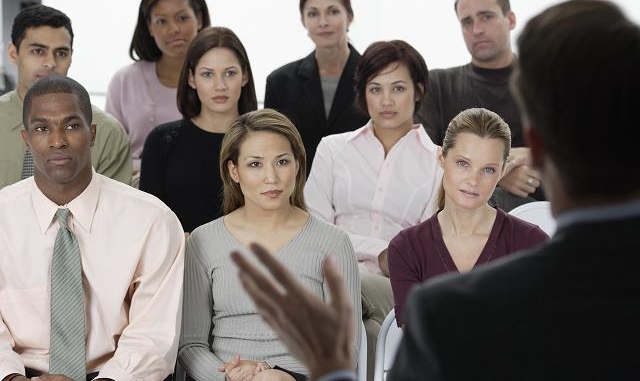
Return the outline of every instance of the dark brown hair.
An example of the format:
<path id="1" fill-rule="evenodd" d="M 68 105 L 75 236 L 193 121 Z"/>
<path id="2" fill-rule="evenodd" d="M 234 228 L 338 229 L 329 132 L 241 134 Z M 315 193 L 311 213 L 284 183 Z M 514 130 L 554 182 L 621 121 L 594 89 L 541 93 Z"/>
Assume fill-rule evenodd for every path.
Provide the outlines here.
<path id="1" fill-rule="evenodd" d="M 240 97 L 238 101 L 238 108 L 240 115 L 257 109 L 257 101 L 253 76 L 247 53 L 242 43 L 233 31 L 224 27 L 209 27 L 200 31 L 194 39 L 188 49 L 178 82 L 177 93 L 178 108 L 184 118 L 190 119 L 200 114 L 202 103 L 199 98 L 196 90 L 191 87 L 188 82 L 189 75 L 195 73 L 195 68 L 202 57 L 210 50 L 216 48 L 225 48 L 231 50 L 239 61 L 243 74 L 246 74 L 248 81 L 242 88 Z"/>
<path id="2" fill-rule="evenodd" d="M 291 146 L 294 157 L 299 166 L 294 190 L 290 198 L 291 205 L 307 210 L 304 200 L 304 187 L 306 180 L 306 154 L 302 139 L 297 129 L 289 119 L 279 112 L 268 108 L 247 113 L 238 117 L 224 136 L 221 146 L 219 163 L 220 167 L 220 172 L 224 187 L 223 194 L 223 213 L 228 214 L 244 205 L 244 197 L 239 184 L 232 179 L 228 166 L 229 161 L 238 166 L 240 147 L 248 135 L 259 132 L 267 132 L 279 134 L 287 139 Z"/>
<path id="3" fill-rule="evenodd" d="M 422 56 L 411 45 L 404 41 L 400 40 L 394 40 L 392 41 L 381 41 L 372 43 L 364 52 L 359 62 L 355 72 L 354 79 L 356 90 L 355 105 L 357 109 L 367 115 L 369 115 L 366 99 L 366 86 L 369 80 L 377 75 L 389 65 L 395 63 L 405 65 L 409 72 L 413 82 L 415 90 L 416 109 L 418 109 L 426 91 L 428 82 L 428 68 Z"/>
<path id="4" fill-rule="evenodd" d="M 139 7 L 137 22 L 134 31 L 130 45 L 129 52 L 129 56 L 136 61 L 140 60 L 154 62 L 159 60 L 162 55 L 162 52 L 157 45 L 154 39 L 151 35 L 148 26 L 153 8 L 161 0 L 141 0 Z M 188 0 L 190 6 L 193 10 L 197 18 L 201 18 L 202 24 L 202 28 L 210 26 L 211 22 L 208 8 L 205 0 Z"/>
<path id="5" fill-rule="evenodd" d="M 354 15 L 352 7 L 351 2 L 350 0 L 341 0 L 342 5 L 344 6 L 349 16 L 350 15 L 352 19 Z M 299 5 L 299 9 L 301 16 L 304 16 L 304 7 L 306 3 L 309 0 L 300 0 Z"/>

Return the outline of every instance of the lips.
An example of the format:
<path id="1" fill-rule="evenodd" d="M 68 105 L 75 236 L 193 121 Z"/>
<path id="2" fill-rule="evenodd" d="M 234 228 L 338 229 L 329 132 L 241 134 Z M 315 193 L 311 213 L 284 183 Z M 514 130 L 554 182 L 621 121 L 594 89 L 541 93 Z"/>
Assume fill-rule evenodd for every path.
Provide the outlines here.
<path id="1" fill-rule="evenodd" d="M 475 192 L 464 190 L 460 190 L 461 193 L 468 197 L 475 197 L 479 196 L 479 194 Z"/>
<path id="2" fill-rule="evenodd" d="M 64 165 L 72 161 L 72 157 L 65 155 L 56 154 L 51 156 L 47 159 L 47 162 L 52 164 L 55 165 Z"/>
<path id="3" fill-rule="evenodd" d="M 391 111 L 384 111 L 386 112 L 381 112 L 380 115 L 381 116 L 384 118 L 391 118 L 396 116 L 397 114 L 397 112 Z"/>
<path id="4" fill-rule="evenodd" d="M 282 192 L 281 190 L 272 190 L 260 193 L 270 198 L 275 198 L 279 196 Z"/>
<path id="5" fill-rule="evenodd" d="M 226 96 L 217 96 L 212 98 L 212 100 L 216 103 L 226 103 L 228 99 L 228 97 Z"/>

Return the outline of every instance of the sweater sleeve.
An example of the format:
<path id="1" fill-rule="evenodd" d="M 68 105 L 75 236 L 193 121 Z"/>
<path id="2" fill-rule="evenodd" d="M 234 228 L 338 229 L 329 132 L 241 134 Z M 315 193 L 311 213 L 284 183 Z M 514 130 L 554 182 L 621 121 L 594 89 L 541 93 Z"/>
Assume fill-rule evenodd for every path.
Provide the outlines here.
<path id="1" fill-rule="evenodd" d="M 166 202 L 166 198 L 164 193 L 165 187 L 164 181 L 166 166 L 166 159 L 163 148 L 167 143 L 163 137 L 165 132 L 157 127 L 148 135 L 144 145 L 144 155 L 141 161 L 141 165 L 139 189 L 148 193 L 152 194 Z"/>
<path id="2" fill-rule="evenodd" d="M 422 282 L 422 278 L 420 275 L 416 258 L 417 255 L 410 241 L 410 235 L 407 231 L 403 231 L 394 237 L 389 244 L 388 253 L 388 263 L 390 276 L 390 280 L 395 304 L 394 306 L 397 325 L 401 328 L 404 323 L 403 315 L 407 297 L 413 286 Z"/>
<path id="3" fill-rule="evenodd" d="M 132 177 L 132 163 L 130 145 L 128 136 L 119 121 L 112 116 L 94 107 L 93 110 L 93 120 L 96 125 L 96 140 L 92 149 L 92 162 L 96 172 L 129 185 Z"/>
<path id="4" fill-rule="evenodd" d="M 353 311 L 355 328 L 354 333 L 355 333 L 354 350 L 355 358 L 358 358 L 360 348 L 362 316 L 361 297 L 361 286 L 358 265 L 350 240 L 343 234 L 339 234 L 342 236 L 338 239 L 334 239 L 336 243 L 334 249 L 330 250 L 330 254 L 336 257 L 339 268 L 344 278 L 349 298 L 353 306 Z M 325 281 L 323 284 L 324 300 L 330 300 L 330 291 Z"/>
<path id="5" fill-rule="evenodd" d="M 200 242 L 201 236 L 194 234 L 189 237 L 186 248 L 184 294 L 182 330 L 178 355 L 180 363 L 190 377 L 197 381 L 223 381 L 225 374 L 218 371 L 218 367 L 224 362 L 210 350 L 209 346 L 211 327 L 213 315 L 213 299 L 208 267 L 201 261 L 201 248 L 206 246 L 206 242 Z"/>

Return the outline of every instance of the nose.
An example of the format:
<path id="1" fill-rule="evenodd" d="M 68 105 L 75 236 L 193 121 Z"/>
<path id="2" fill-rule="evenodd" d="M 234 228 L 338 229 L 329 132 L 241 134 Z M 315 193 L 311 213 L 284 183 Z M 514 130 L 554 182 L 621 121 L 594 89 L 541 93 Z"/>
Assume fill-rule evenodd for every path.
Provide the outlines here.
<path id="1" fill-rule="evenodd" d="M 278 176 L 278 172 L 275 164 L 270 164 L 272 165 L 266 165 L 265 168 L 265 183 L 272 184 L 277 183 L 279 178 Z"/>
<path id="2" fill-rule="evenodd" d="M 471 186 L 477 186 L 479 181 L 479 173 L 474 171 L 472 172 L 470 172 L 468 177 L 467 179 L 467 183 Z"/>
<path id="3" fill-rule="evenodd" d="M 473 33 L 474 35 L 478 35 L 482 34 L 484 30 L 483 29 L 480 22 L 474 22 L 473 25 Z"/>
<path id="4" fill-rule="evenodd" d="M 320 14 L 320 25 L 323 26 L 327 26 L 328 24 L 328 20 L 325 14 Z"/>
<path id="5" fill-rule="evenodd" d="M 54 128 L 50 130 L 48 137 L 48 142 L 50 147 L 58 149 L 66 147 L 67 145 L 65 130 L 63 129 L 58 129 Z"/>
<path id="6" fill-rule="evenodd" d="M 48 54 L 47 55 L 43 64 L 44 67 L 51 70 L 55 69 L 57 65 L 56 62 L 54 54 L 56 53 L 52 52 Z"/>
<path id="7" fill-rule="evenodd" d="M 387 91 L 382 91 L 381 100 L 381 105 L 384 106 L 392 106 L 394 102 L 392 97 L 391 92 Z"/>
<path id="8" fill-rule="evenodd" d="M 227 89 L 226 78 L 223 73 L 219 73 L 221 74 L 214 76 L 214 90 L 221 91 L 225 90 Z"/>
<path id="9" fill-rule="evenodd" d="M 168 23 L 168 28 L 171 33 L 177 33 L 180 31 L 180 27 L 178 23 L 174 20 L 170 20 Z"/>

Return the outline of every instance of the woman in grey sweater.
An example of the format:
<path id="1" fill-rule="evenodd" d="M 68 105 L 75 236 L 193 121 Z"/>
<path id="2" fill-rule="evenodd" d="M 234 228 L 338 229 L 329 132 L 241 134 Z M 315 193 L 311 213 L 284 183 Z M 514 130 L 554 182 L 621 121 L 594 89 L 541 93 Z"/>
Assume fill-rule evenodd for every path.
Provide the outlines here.
<path id="1" fill-rule="evenodd" d="M 335 256 L 347 283 L 353 306 L 360 306 L 360 284 L 357 263 L 350 241 L 342 231 L 307 214 L 303 196 L 306 168 L 306 157 L 300 136 L 291 122 L 276 111 L 266 109 L 248 113 L 238 118 L 227 133 L 222 143 L 220 158 L 220 172 L 224 185 L 223 209 L 225 216 L 202 226 L 193 231 L 187 242 L 182 334 L 179 352 L 179 362 L 190 377 L 198 381 L 225 380 L 302 380 L 308 375 L 307 369 L 289 354 L 285 347 L 256 311 L 253 303 L 241 287 L 236 270 L 230 258 L 231 250 L 246 252 L 250 243 L 255 242 L 262 244 L 289 267 L 312 292 L 325 300 L 330 296 L 322 274 L 322 262 L 327 255 Z M 360 340 L 360 320 L 355 317 L 356 347 Z M 354 311 L 354 317 L 360 316 L 360 311 Z"/>

